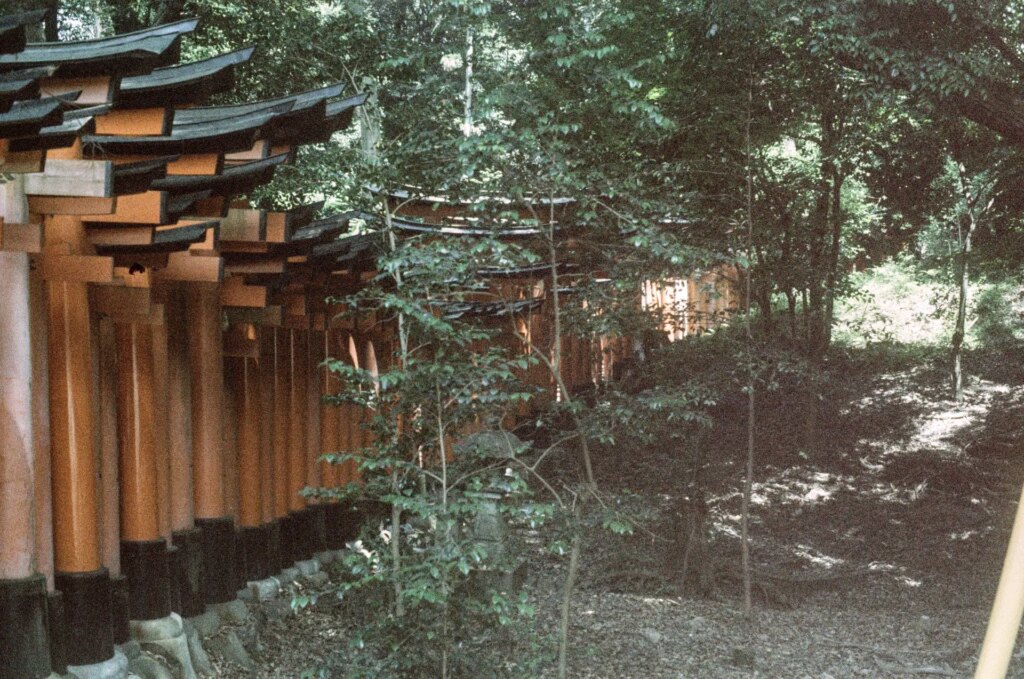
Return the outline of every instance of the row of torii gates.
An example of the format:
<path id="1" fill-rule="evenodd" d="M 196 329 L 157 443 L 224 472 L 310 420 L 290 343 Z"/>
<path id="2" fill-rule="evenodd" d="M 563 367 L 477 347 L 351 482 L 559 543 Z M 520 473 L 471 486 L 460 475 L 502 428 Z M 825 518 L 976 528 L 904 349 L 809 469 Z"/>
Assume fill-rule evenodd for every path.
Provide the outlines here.
<path id="1" fill-rule="evenodd" d="M 357 450 L 371 443 L 359 407 L 326 407 L 320 397 L 338 389 L 321 364 L 325 356 L 340 356 L 369 371 L 386 368 L 392 340 L 388 324 L 336 320 L 324 299 L 356 291 L 375 272 L 376 234 L 348 235 L 355 213 L 319 216 L 320 204 L 283 211 L 254 210 L 234 200 L 263 184 L 305 144 L 323 142 L 348 126 L 365 95 L 344 96 L 341 85 L 241 105 L 201 106 L 211 95 L 231 90 L 236 69 L 253 56 L 250 48 L 179 65 L 180 42 L 198 23 L 191 19 L 127 34 L 81 42 L 27 43 L 25 32 L 45 18 L 39 11 L 0 18 L 0 321 L 0 679 L 35 679 L 70 670 L 80 676 L 126 676 L 116 645 L 147 632 L 145 621 L 172 621 L 160 634 L 180 635 L 180 620 L 234 599 L 240 588 L 323 551 L 341 549 L 360 518 L 347 504 L 306 501 L 303 488 L 344 485 L 359 478 L 353 463 L 334 466 L 318 461 L 324 452 Z M 563 377 L 571 389 L 610 375 L 612 363 L 629 350 L 624 341 L 607 338 L 566 338 Z M 472 235 L 472 230 L 440 225 L 454 207 L 441 200 L 395 194 L 391 206 L 404 205 L 396 229 Z M 645 288 L 645 303 L 673 306 L 697 300 L 703 307 L 676 334 L 692 332 L 729 301 L 700 291 L 695 281 Z M 501 290 L 520 297 L 544 277 L 535 269 L 502 273 Z M 546 327 L 541 304 L 521 306 L 536 334 Z M 538 373 L 534 383 L 550 389 L 550 377 Z"/>

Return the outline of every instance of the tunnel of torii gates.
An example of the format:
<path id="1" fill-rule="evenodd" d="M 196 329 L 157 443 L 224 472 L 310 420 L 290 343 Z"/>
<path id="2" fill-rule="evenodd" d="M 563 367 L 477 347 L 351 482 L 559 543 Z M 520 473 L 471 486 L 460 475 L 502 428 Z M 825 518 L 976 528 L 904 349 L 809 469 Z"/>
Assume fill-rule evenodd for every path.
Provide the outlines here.
<path id="1" fill-rule="evenodd" d="M 357 449 L 370 442 L 357 406 L 325 406 L 320 397 L 339 388 L 321 362 L 332 355 L 372 371 L 391 354 L 392 329 L 370 317 L 342 320 L 324 299 L 353 292 L 375 273 L 376 234 L 348 235 L 353 213 L 319 216 L 322 204 L 281 211 L 255 210 L 236 200 L 270 179 L 302 144 L 321 142 L 348 126 L 365 95 L 344 96 L 340 85 L 242 105 L 202 106 L 211 95 L 233 89 L 235 69 L 250 60 L 252 48 L 179 65 L 180 41 L 198 22 L 186 20 L 113 37 L 78 42 L 28 43 L 25 34 L 45 17 L 39 12 L 0 17 L 0 410 L 0 679 L 25 679 L 107 663 L 140 622 L 192 616 L 235 598 L 241 588 L 323 550 L 340 549 L 353 534 L 359 517 L 345 504 L 304 499 L 302 488 L 343 485 L 358 479 L 353 462 L 333 466 L 320 461 L 321 453 Z M 514 312 L 535 341 L 545 333 L 543 270 L 482 271 L 510 304 L 481 303 L 458 311 L 495 317 Z M 647 285 L 643 303 L 674 308 L 702 306 L 679 326 L 665 327 L 673 338 L 702 329 L 731 293 L 706 294 L 707 279 Z M 624 339 L 565 338 L 563 376 L 572 389 L 607 377 Z M 395 194 L 398 230 L 472 236 L 473 228 L 447 225 L 464 205 Z M 527 379 L 550 390 L 551 377 L 538 372 Z"/>

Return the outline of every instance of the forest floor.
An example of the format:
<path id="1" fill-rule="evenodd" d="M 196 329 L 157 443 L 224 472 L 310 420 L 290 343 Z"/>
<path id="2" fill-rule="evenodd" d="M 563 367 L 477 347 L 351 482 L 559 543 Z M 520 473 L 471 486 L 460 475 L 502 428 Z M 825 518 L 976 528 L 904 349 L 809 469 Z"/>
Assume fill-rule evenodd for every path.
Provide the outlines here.
<path id="1" fill-rule="evenodd" d="M 601 535 L 584 546 L 578 591 L 572 602 L 570 677 L 804 678 L 970 676 L 984 631 L 1024 473 L 1024 374 L 1010 356 L 973 357 L 964 403 L 949 399 L 947 374 L 939 361 L 922 365 L 912 352 L 848 352 L 828 366 L 813 450 L 800 443 L 806 427 L 802 401 L 795 394 L 766 394 L 759 403 L 751 536 L 757 583 L 753 615 L 743 615 L 739 574 L 739 507 L 746 428 L 742 416 L 715 425 L 708 509 L 715 589 L 710 597 L 682 596 L 666 564 L 666 548 L 671 543 L 678 484 L 669 473 L 674 450 L 630 459 L 627 455 L 597 460 L 603 490 L 653 520 L 632 536 Z M 342 676 L 345 621 L 326 607 L 315 607 L 265 627 L 257 668 L 227 677 L 296 677 L 306 670 L 333 666 L 321 676 Z M 539 550 L 530 557 L 527 590 L 538 604 L 534 636 L 547 653 L 555 643 L 566 561 Z M 554 676 L 550 659 L 541 670 L 510 670 L 510 676 Z M 1024 678 L 1024 653 L 1017 652 L 1010 677 Z"/>

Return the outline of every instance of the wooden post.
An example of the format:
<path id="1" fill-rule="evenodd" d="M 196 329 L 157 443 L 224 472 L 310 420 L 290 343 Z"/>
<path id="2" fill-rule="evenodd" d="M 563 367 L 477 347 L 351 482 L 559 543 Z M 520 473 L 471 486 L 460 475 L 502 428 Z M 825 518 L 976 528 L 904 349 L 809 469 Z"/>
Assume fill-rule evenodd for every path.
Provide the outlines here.
<path id="1" fill-rule="evenodd" d="M 48 341 L 49 387 L 51 422 L 51 449 L 56 585 L 64 597 L 68 637 L 68 660 L 73 666 L 102 662 L 113 656 L 109 573 L 101 564 L 97 498 L 97 468 L 93 434 L 92 338 L 87 285 L 69 276 L 48 281 L 49 331 Z M 44 231 L 47 247 L 77 253 L 88 252 L 81 220 L 72 216 L 47 217 Z"/>
<path id="2" fill-rule="evenodd" d="M 224 481 L 224 457 L 222 449 L 224 384 L 220 294 L 218 285 L 191 284 L 187 292 L 188 334 L 191 382 L 193 473 L 195 524 L 201 531 L 201 546 L 203 557 L 203 593 L 206 603 L 221 603 L 235 599 L 237 579 L 235 572 L 235 532 L 233 518 L 226 513 Z"/>
<path id="3" fill-rule="evenodd" d="M 176 611 L 186 618 L 204 613 L 205 603 L 201 584 L 203 571 L 202 530 L 195 528 L 192 438 L 192 410 L 188 321 L 184 291 L 176 286 L 165 291 L 165 325 L 167 332 L 167 397 L 165 411 L 167 419 L 169 467 L 170 523 L 173 545 L 178 549 L 170 567 L 177 592 Z"/>
<path id="4" fill-rule="evenodd" d="M 291 343 L 289 331 L 279 328 L 273 328 L 274 409 L 273 414 L 273 497 L 274 515 L 278 525 L 278 565 L 283 568 L 296 559 L 295 518 L 289 512 L 289 481 L 291 402 Z"/>
<path id="5" fill-rule="evenodd" d="M 48 505 L 44 511 L 41 502 L 49 503 L 48 484 L 48 465 L 41 465 L 36 457 L 49 454 L 37 444 L 37 387 L 34 383 L 32 286 L 28 254 L 23 252 L 0 252 L 0 328 L 4 328 L 4 340 L 0 345 L 0 537 L 0 596 L 6 604 L 0 612 L 0 645 L 7 651 L 0 667 L 0 679 L 17 679 L 22 676 L 44 676 L 51 671 L 48 630 L 46 626 L 49 552 L 40 560 L 40 534 L 49 530 L 49 526 L 40 531 L 37 522 L 48 520 Z M 27 217 L 21 178 L 0 185 L 0 222 L 18 223 Z"/>
<path id="6" fill-rule="evenodd" d="M 274 506 L 276 518 L 281 519 L 287 516 L 289 511 L 288 492 L 288 485 L 290 417 L 291 379 L 290 344 L 289 331 L 278 328 L 274 328 L 274 371 L 275 375 L 274 394 L 275 399 L 274 420 Z"/>
<path id="7" fill-rule="evenodd" d="M 1024 612 L 1024 488 L 1022 490 L 1000 578 L 975 674 L 975 679 L 1002 679 L 1006 675 Z"/>
<path id="8" fill-rule="evenodd" d="M 290 393 L 290 424 L 289 492 L 288 501 L 290 511 L 299 511 L 306 507 L 306 502 L 300 492 L 306 486 L 306 467 L 308 426 L 306 413 L 308 402 L 308 394 L 307 365 L 308 361 L 307 332 L 293 329 L 289 331 L 291 370 Z"/>
<path id="9" fill-rule="evenodd" d="M 277 378 L 274 351 L 274 328 L 264 328 L 261 333 L 260 378 L 261 405 L 260 424 L 260 441 L 261 517 L 266 531 L 268 571 L 277 572 L 288 565 L 281 562 L 280 535 L 280 524 L 275 509 L 275 489 L 274 485 L 276 402 L 275 386 Z"/>
<path id="10" fill-rule="evenodd" d="M 117 348 L 118 376 L 117 382 L 118 434 L 120 454 L 121 552 L 122 568 L 128 578 L 130 617 L 135 620 L 149 620 L 162 618 L 170 615 L 170 583 L 166 543 L 161 531 L 158 481 L 159 477 L 156 439 L 154 391 L 155 381 L 154 337 L 153 326 L 146 322 L 116 322 L 115 329 Z"/>
<path id="11" fill-rule="evenodd" d="M 291 378 L 290 383 L 289 421 L 288 505 L 294 524 L 291 530 L 296 537 L 293 551 L 296 559 L 309 559 L 313 554 L 312 534 L 313 530 L 311 513 L 306 511 L 306 501 L 300 491 L 306 486 L 308 447 L 307 443 L 308 427 L 307 413 L 308 407 L 308 334 L 305 330 L 289 329 Z"/>
<path id="12" fill-rule="evenodd" d="M 169 422 L 166 416 L 156 416 L 153 423 L 155 462 L 156 460 L 156 493 L 160 534 L 170 546 L 171 540 L 170 453 L 169 448 Z M 154 305 L 154 312 L 159 321 L 150 326 L 153 348 L 153 376 L 152 395 L 154 412 L 166 413 L 169 397 L 169 370 L 168 331 L 164 316 L 164 305 Z"/>
<path id="13" fill-rule="evenodd" d="M 328 403 L 322 398 L 334 394 L 338 389 L 337 381 L 325 365 L 320 370 L 321 401 L 320 406 L 320 437 L 319 446 L 322 454 L 335 453 L 339 451 L 338 444 L 338 438 L 339 420 L 337 411 L 338 407 Z M 320 463 L 321 482 L 324 488 L 333 488 L 338 485 L 337 465 L 324 461 Z M 332 332 L 328 327 L 321 335 L 323 343 L 322 355 L 324 359 L 332 356 L 331 345 Z"/>
<path id="14" fill-rule="evenodd" d="M 270 533 L 263 524 L 262 506 L 260 421 L 262 396 L 260 392 L 259 360 L 250 356 L 230 359 L 234 364 L 234 378 L 233 382 L 237 412 L 237 434 L 240 539 L 241 543 L 241 566 L 245 581 L 259 580 L 269 576 L 271 572 L 268 554 Z"/>

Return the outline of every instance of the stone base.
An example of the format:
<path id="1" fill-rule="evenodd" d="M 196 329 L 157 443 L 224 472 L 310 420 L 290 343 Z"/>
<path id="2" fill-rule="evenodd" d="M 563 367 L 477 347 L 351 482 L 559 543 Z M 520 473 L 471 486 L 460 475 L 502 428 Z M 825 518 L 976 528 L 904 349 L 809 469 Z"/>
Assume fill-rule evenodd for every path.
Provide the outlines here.
<path id="1" fill-rule="evenodd" d="M 77 679 L 128 679 L 128 658 L 119 651 L 115 650 L 113 657 L 105 661 L 86 665 L 69 665 L 67 669 L 69 674 Z"/>
<path id="2" fill-rule="evenodd" d="M 251 598 L 257 602 L 264 602 L 275 598 L 280 594 L 282 586 L 281 582 L 277 578 L 272 577 L 261 580 L 248 582 L 248 588 Z"/>
<path id="3" fill-rule="evenodd" d="M 295 568 L 297 568 L 301 576 L 308 577 L 320 571 L 320 562 L 314 559 L 308 559 L 310 560 L 298 561 L 295 564 Z"/>
<path id="4" fill-rule="evenodd" d="M 166 661 L 178 679 L 199 679 L 192 663 L 189 646 L 184 631 L 183 621 L 178 614 L 172 613 L 167 617 L 151 620 L 130 622 L 132 637 L 139 642 L 143 650 Z"/>

